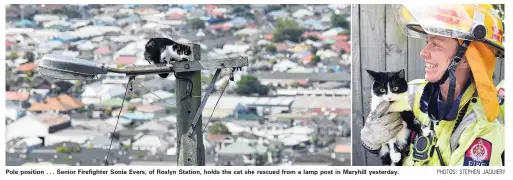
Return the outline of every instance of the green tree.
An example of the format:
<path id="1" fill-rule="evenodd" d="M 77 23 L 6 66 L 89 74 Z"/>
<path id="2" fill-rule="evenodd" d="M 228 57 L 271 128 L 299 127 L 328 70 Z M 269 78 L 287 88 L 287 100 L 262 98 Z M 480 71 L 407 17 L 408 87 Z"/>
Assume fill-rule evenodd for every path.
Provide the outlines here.
<path id="1" fill-rule="evenodd" d="M 74 148 L 73 146 L 73 151 L 74 153 L 78 153 L 82 151 L 81 150 L 80 147 L 76 146 Z"/>
<path id="2" fill-rule="evenodd" d="M 217 124 L 214 124 L 209 128 L 208 133 L 211 134 L 216 134 L 229 135 L 232 133 L 229 130 L 224 124 L 220 123 L 215 123 Z"/>
<path id="3" fill-rule="evenodd" d="M 10 52 L 10 53 L 7 57 L 7 59 L 14 60 L 18 58 L 19 56 L 17 52 L 15 51 L 14 51 Z"/>
<path id="4" fill-rule="evenodd" d="M 314 56 L 311 62 L 311 64 L 315 65 L 321 61 L 321 57 L 316 55 L 317 56 Z"/>
<path id="5" fill-rule="evenodd" d="M 28 60 L 29 62 L 33 62 L 35 58 L 35 57 L 34 53 L 29 51 L 30 52 L 27 52 L 25 53 L 23 58 Z"/>
<path id="6" fill-rule="evenodd" d="M 56 152 L 59 153 L 66 153 L 70 152 L 69 148 L 64 146 L 60 146 L 56 148 Z"/>
<path id="7" fill-rule="evenodd" d="M 140 159 L 141 158 L 145 157 L 147 155 L 145 153 L 139 152 L 137 154 L 136 152 L 136 157 Z"/>
<path id="8" fill-rule="evenodd" d="M 276 22 L 276 29 L 273 35 L 275 43 L 276 42 L 280 42 L 285 40 L 289 40 L 295 42 L 300 42 L 301 40 L 301 36 L 304 32 L 304 30 L 300 28 L 296 21 L 293 20 L 288 18 L 278 18 Z"/>
<path id="9" fill-rule="evenodd" d="M 247 12 L 246 11 L 245 7 L 241 5 L 238 5 L 234 7 L 232 11 L 233 14 L 239 15 L 245 13 L 243 12 Z"/>
<path id="10" fill-rule="evenodd" d="M 345 29 L 349 29 L 350 28 L 350 24 L 346 19 L 346 17 L 341 15 L 333 14 L 331 18 L 332 26 L 335 27 L 341 27 Z"/>
<path id="11" fill-rule="evenodd" d="M 53 9 L 51 14 L 63 14 L 70 18 L 81 18 L 81 14 L 79 8 L 69 7 L 63 7 L 65 8 Z"/>
<path id="12" fill-rule="evenodd" d="M 319 39 L 319 38 L 315 36 L 311 36 L 311 35 L 306 38 L 309 39 L 313 41 L 318 41 Z"/>
<path id="13" fill-rule="evenodd" d="M 269 58 L 271 59 L 268 59 L 268 62 L 272 64 L 276 64 L 277 62 L 277 60 L 273 58 Z"/>
<path id="14" fill-rule="evenodd" d="M 93 118 L 93 109 L 88 109 L 87 112 L 87 117 L 89 118 Z"/>
<path id="15" fill-rule="evenodd" d="M 271 44 L 268 44 L 263 47 L 268 51 L 272 53 L 276 53 L 277 51 L 277 49 L 275 45 Z"/>
<path id="16" fill-rule="evenodd" d="M 317 143 L 319 139 L 319 137 L 317 136 L 312 136 L 310 140 L 310 143 L 313 144 L 317 144 Z"/>
<path id="17" fill-rule="evenodd" d="M 192 29 L 201 29 L 205 28 L 205 24 L 204 21 L 198 18 L 193 18 L 195 19 L 191 19 L 189 22 L 190 25 Z"/>
<path id="18" fill-rule="evenodd" d="M 240 81 L 237 82 L 237 87 L 235 90 L 237 94 L 242 95 L 249 95 L 254 94 L 265 95 L 269 92 L 269 88 L 266 86 L 262 85 L 256 76 L 250 75 L 243 75 L 240 80 Z"/>
<path id="19" fill-rule="evenodd" d="M 264 10 L 267 12 L 269 12 L 276 11 L 282 9 L 282 7 L 283 6 L 274 4 L 272 5 L 266 6 L 268 7 Z"/>

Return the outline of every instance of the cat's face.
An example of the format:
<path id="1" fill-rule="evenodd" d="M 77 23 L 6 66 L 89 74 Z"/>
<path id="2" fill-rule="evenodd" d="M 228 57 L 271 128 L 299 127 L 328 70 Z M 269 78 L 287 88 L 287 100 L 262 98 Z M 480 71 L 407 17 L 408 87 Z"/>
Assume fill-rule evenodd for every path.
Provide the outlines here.
<path id="1" fill-rule="evenodd" d="M 406 80 L 404 76 L 404 70 L 393 72 L 376 72 L 371 70 L 367 70 L 367 71 L 373 80 L 372 89 L 372 96 L 376 97 L 382 101 L 388 101 L 392 102 L 398 100 L 400 94 L 406 93 L 408 89 L 408 85 Z"/>

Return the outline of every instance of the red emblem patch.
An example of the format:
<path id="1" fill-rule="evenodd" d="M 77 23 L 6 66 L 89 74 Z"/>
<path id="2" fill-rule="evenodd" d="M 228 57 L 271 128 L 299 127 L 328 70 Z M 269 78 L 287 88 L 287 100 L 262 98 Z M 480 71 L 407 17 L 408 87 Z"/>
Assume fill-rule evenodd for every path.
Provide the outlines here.
<path id="1" fill-rule="evenodd" d="M 505 93 L 504 90 L 505 92 L 504 88 L 500 88 L 497 92 L 498 95 L 503 98 L 505 97 Z"/>
<path id="2" fill-rule="evenodd" d="M 487 166 L 489 165 L 490 157 L 491 159 L 492 146 L 491 142 L 481 138 L 478 138 L 474 140 L 474 141 L 470 146 L 465 153 L 464 162 L 464 166 Z"/>

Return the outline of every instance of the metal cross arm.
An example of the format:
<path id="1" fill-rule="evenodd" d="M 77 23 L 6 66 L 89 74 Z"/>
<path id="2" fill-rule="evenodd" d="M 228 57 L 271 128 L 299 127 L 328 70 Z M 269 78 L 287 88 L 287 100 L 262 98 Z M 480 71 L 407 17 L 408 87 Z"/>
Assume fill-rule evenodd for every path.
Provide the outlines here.
<path id="1" fill-rule="evenodd" d="M 39 73 L 54 78 L 68 80 L 79 80 L 92 79 L 98 75 L 110 72 L 124 74 L 131 76 L 147 74 L 152 74 L 176 72 L 186 72 L 206 70 L 214 70 L 224 68 L 234 68 L 243 67 L 248 65 L 248 58 L 243 56 L 231 57 L 198 61 L 180 61 L 169 64 L 157 64 L 145 65 L 129 66 L 122 68 L 112 68 L 107 64 L 101 64 L 93 61 L 67 56 L 52 54 L 43 55 L 43 58 L 37 62 L 39 69 Z"/>
<path id="2" fill-rule="evenodd" d="M 248 57 L 241 56 L 237 56 L 235 57 L 218 58 L 214 59 L 206 59 L 199 61 L 180 61 L 172 63 L 175 72 L 187 72 L 194 71 L 209 70 L 213 70 L 225 68 L 238 68 L 248 66 Z"/>

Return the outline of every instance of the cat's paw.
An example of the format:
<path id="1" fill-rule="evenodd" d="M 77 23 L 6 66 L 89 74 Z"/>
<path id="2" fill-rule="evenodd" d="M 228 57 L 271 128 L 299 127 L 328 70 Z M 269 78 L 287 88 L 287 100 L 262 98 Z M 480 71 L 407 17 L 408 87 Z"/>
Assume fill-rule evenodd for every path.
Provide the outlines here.
<path id="1" fill-rule="evenodd" d="M 390 156 L 393 163 L 391 164 L 398 163 L 401 159 L 401 153 L 391 153 Z"/>
<path id="2" fill-rule="evenodd" d="M 422 126 L 422 134 L 421 135 L 426 137 L 430 135 L 431 133 L 431 131 L 429 127 L 428 126 L 424 126 L 423 128 Z"/>

